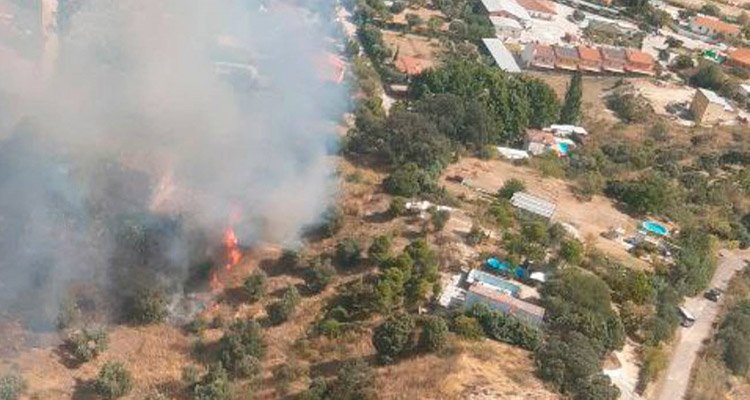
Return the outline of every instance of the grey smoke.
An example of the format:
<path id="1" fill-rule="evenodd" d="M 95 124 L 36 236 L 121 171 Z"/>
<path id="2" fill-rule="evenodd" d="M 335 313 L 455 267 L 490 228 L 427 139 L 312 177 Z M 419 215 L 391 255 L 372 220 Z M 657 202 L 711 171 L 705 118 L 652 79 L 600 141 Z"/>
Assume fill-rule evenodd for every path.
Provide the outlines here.
<path id="1" fill-rule="evenodd" d="M 233 224 L 244 244 L 260 241 L 287 242 L 297 240 L 303 227 L 316 221 L 331 200 L 334 186 L 329 155 L 335 142 L 334 123 L 346 105 L 343 88 L 320 78 L 329 44 L 327 17 L 276 1 L 202 0 L 70 0 L 60 3 L 58 50 L 48 71 L 41 64 L 45 57 L 42 32 L 0 38 L 0 57 L 9 60 L 0 65 L 0 313 L 20 304 L 56 305 L 67 284 L 79 279 L 105 280 L 115 238 L 106 226 L 108 217 L 142 210 L 161 215 L 178 216 L 185 225 L 218 239 L 226 225 Z M 188 251 L 178 238 L 163 251 L 178 264 L 188 263 Z M 0 0 L 11 8 L 29 13 L 12 0 Z"/>

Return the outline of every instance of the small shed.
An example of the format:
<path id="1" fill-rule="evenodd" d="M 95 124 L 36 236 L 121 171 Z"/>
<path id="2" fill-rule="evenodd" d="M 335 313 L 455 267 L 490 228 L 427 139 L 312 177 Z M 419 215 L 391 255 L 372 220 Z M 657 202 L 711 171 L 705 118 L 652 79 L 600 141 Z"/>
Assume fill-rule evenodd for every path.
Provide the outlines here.
<path id="1" fill-rule="evenodd" d="M 541 216 L 545 218 L 550 218 L 554 215 L 556 208 L 556 204 L 524 192 L 515 192 L 511 199 L 511 204 L 516 207 Z"/>

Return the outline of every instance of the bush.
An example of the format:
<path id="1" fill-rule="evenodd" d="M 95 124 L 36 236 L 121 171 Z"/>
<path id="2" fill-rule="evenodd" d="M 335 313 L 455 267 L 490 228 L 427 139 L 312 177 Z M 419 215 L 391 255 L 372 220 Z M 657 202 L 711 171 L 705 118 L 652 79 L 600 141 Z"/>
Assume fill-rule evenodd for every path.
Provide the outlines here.
<path id="1" fill-rule="evenodd" d="M 517 192 L 523 192 L 526 188 L 524 182 L 518 179 L 512 178 L 505 182 L 501 188 L 498 192 L 498 196 L 502 198 L 507 200 L 511 199 L 513 195 Z"/>
<path id="2" fill-rule="evenodd" d="M 335 260 L 338 265 L 344 268 L 355 268 L 358 266 L 361 259 L 361 254 L 362 250 L 359 242 L 351 238 L 340 240 L 336 247 Z"/>
<path id="3" fill-rule="evenodd" d="M 364 362 L 360 360 L 346 361 L 339 369 L 339 374 L 333 381 L 327 381 L 322 378 L 317 378 L 312 381 L 309 389 L 298 396 L 300 400 L 373 400 L 378 399 L 378 395 L 375 385 L 375 375 L 372 369 Z"/>
<path id="4" fill-rule="evenodd" d="M 83 363 L 92 360 L 107 349 L 108 343 L 108 334 L 102 329 L 96 329 L 92 330 L 84 329 L 70 334 L 65 341 L 66 346 L 71 355 L 79 362 Z"/>
<path id="5" fill-rule="evenodd" d="M 420 348 L 430 352 L 439 351 L 446 348 L 449 329 L 447 324 L 443 318 L 438 316 L 428 316 L 423 319 L 422 328 L 419 339 Z"/>
<path id="6" fill-rule="evenodd" d="M 227 373 L 220 363 L 216 364 L 211 364 L 206 374 L 202 377 L 200 381 L 193 386 L 193 400 L 228 400 L 231 395 Z"/>
<path id="7" fill-rule="evenodd" d="M 219 358 L 224 366 L 234 375 L 242 377 L 253 376 L 259 372 L 259 360 L 265 355 L 266 349 L 266 345 L 264 341 L 260 325 L 255 320 L 239 320 L 232 324 L 229 329 L 224 335 L 219 342 L 218 348 Z"/>
<path id="8" fill-rule="evenodd" d="M 266 309 L 269 319 L 272 324 L 281 324 L 291 318 L 295 310 L 301 299 L 298 290 L 293 286 L 289 286 L 284 293 L 280 300 L 267 306 Z"/>
<path id="9" fill-rule="evenodd" d="M 23 378 L 19 375 L 13 374 L 7 374 L 0 377 L 0 400 L 18 400 L 21 396 L 25 390 L 27 385 Z"/>
<path id="10" fill-rule="evenodd" d="M 570 264 L 575 265 L 579 265 L 583 259 L 583 255 L 584 251 L 583 245 L 578 241 L 573 239 L 574 240 L 567 240 L 562 243 L 560 250 L 560 255 L 564 260 Z"/>
<path id="11" fill-rule="evenodd" d="M 682 54 L 677 56 L 673 62 L 673 65 L 675 69 L 681 70 L 685 69 L 692 68 L 694 67 L 694 63 L 693 58 L 687 55 Z"/>
<path id="12" fill-rule="evenodd" d="M 541 332 L 537 329 L 523 323 L 514 317 L 505 315 L 498 311 L 491 310 L 486 306 L 482 304 L 477 304 L 466 313 L 475 318 L 476 318 L 484 331 L 485 335 L 493 339 L 522 347 L 528 350 L 533 350 L 537 348 L 541 342 Z"/>
<path id="13" fill-rule="evenodd" d="M 311 262 L 309 267 L 304 271 L 304 277 L 306 284 L 306 288 L 313 293 L 319 293 L 325 289 L 332 281 L 336 273 L 335 269 L 332 267 L 328 258 L 315 257 Z"/>
<path id="14" fill-rule="evenodd" d="M 470 340 L 478 340 L 484 337 L 484 331 L 478 320 L 475 318 L 461 314 L 452 319 L 451 330 L 460 336 Z"/>
<path id="15" fill-rule="evenodd" d="M 300 369 L 295 360 L 287 360 L 286 362 L 277 366 L 273 371 L 274 382 L 277 389 L 277 393 L 282 396 L 286 395 L 289 391 L 290 385 L 300 377 L 302 371 Z"/>
<path id="16" fill-rule="evenodd" d="M 431 174 L 414 163 L 408 163 L 399 167 L 383 181 L 384 188 L 386 192 L 395 196 L 410 197 L 423 193 L 430 193 L 435 191 L 437 187 L 436 180 Z"/>
<path id="17" fill-rule="evenodd" d="M 433 226 L 436 231 L 442 231 L 450 218 L 450 212 L 446 210 L 436 210 L 432 215 L 431 221 Z"/>
<path id="18" fill-rule="evenodd" d="M 393 218 L 405 215 L 407 211 L 406 206 L 406 200 L 402 197 L 394 197 L 391 201 L 388 211 L 388 214 Z"/>
<path id="19" fill-rule="evenodd" d="M 746 376 L 750 370 L 750 300 L 746 300 L 731 308 L 721 325 L 717 336 L 720 344 L 723 350 L 723 357 L 726 365 L 735 375 Z"/>
<path id="20" fill-rule="evenodd" d="M 368 249 L 368 257 L 377 264 L 382 266 L 392 257 L 391 250 L 392 244 L 392 240 L 390 236 L 386 235 L 380 235 L 375 238 L 372 243 Z"/>
<path id="21" fill-rule="evenodd" d="M 252 302 L 256 302 L 261 300 L 265 296 L 266 292 L 266 284 L 267 278 L 266 274 L 262 271 L 257 271 L 245 279 L 243 286 L 244 291 L 248 298 Z"/>
<path id="22" fill-rule="evenodd" d="M 708 89 L 715 91 L 721 90 L 724 86 L 726 82 L 726 77 L 720 68 L 720 67 L 712 63 L 705 63 L 697 72 L 697 73 L 690 78 L 690 83 L 695 86 Z"/>
<path id="23" fill-rule="evenodd" d="M 104 364 L 99 373 L 97 378 L 94 383 L 94 389 L 97 394 L 105 399 L 114 399 L 122 397 L 128 394 L 132 390 L 133 386 L 131 373 L 126 369 L 122 363 L 109 361 Z"/>
<path id="24" fill-rule="evenodd" d="M 129 317 L 131 321 L 141 324 L 149 324 L 162 322 L 168 316 L 166 293 L 161 289 L 155 289 L 145 289 L 141 290 L 129 300 Z"/>
<path id="25" fill-rule="evenodd" d="M 480 244 L 485 240 L 487 236 L 482 228 L 478 225 L 474 224 L 468 233 L 466 237 L 466 243 L 471 246 L 476 246 Z"/>
<path id="26" fill-rule="evenodd" d="M 616 113 L 618 117 L 625 122 L 632 123 L 644 122 L 649 118 L 652 113 L 652 109 L 647 100 L 640 95 L 628 92 L 616 91 L 607 98 L 607 107 Z"/>
<path id="27" fill-rule="evenodd" d="M 407 314 L 400 314 L 388 320 L 375 328 L 372 339 L 373 344 L 377 351 L 379 361 L 383 363 L 390 363 L 397 357 L 407 352 L 412 350 L 413 346 L 412 336 L 415 325 L 414 320 Z"/>

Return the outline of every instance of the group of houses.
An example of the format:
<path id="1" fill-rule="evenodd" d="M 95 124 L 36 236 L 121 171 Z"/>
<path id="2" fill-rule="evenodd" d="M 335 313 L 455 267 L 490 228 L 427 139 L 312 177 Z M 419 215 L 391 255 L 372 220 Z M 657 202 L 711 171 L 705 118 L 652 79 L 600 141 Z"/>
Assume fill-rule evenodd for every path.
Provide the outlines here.
<path id="1" fill-rule="evenodd" d="M 651 55 L 637 49 L 608 46 L 595 47 L 582 45 L 577 46 L 555 45 L 548 45 L 537 43 L 528 43 L 521 54 L 522 62 L 529 68 L 552 69 L 598 73 L 608 72 L 613 73 L 632 73 L 653 76 L 656 71 L 656 62 Z"/>
<path id="2" fill-rule="evenodd" d="M 448 308 L 470 308 L 477 304 L 482 304 L 492 310 L 501 312 L 506 315 L 512 316 L 528 324 L 535 326 L 540 326 L 544 322 L 545 309 L 529 301 L 537 295 L 534 289 L 519 283 L 513 282 L 502 277 L 476 269 L 472 269 L 468 273 L 456 275 L 451 281 L 447 283 L 438 301 L 441 306 Z M 544 280 L 537 273 L 537 282 Z"/>

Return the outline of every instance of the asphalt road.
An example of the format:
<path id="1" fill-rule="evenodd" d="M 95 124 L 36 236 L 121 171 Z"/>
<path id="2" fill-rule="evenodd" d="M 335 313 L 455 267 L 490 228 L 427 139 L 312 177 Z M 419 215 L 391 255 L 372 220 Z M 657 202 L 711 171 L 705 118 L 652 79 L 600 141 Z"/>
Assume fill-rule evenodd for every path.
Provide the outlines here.
<path id="1" fill-rule="evenodd" d="M 696 323 L 690 328 L 679 327 L 681 331 L 661 389 L 653 399 L 660 400 L 673 400 L 684 399 L 689 385 L 692 367 L 702 346 L 703 341 L 709 338 L 712 332 L 712 326 L 719 312 L 720 304 L 705 299 L 702 292 L 698 296 L 686 299 L 684 307 L 696 317 Z M 745 265 L 744 259 L 750 258 L 750 251 L 735 251 L 721 250 L 718 265 L 709 287 L 714 288 L 726 289 L 729 282 L 735 273 L 743 269 Z"/>

